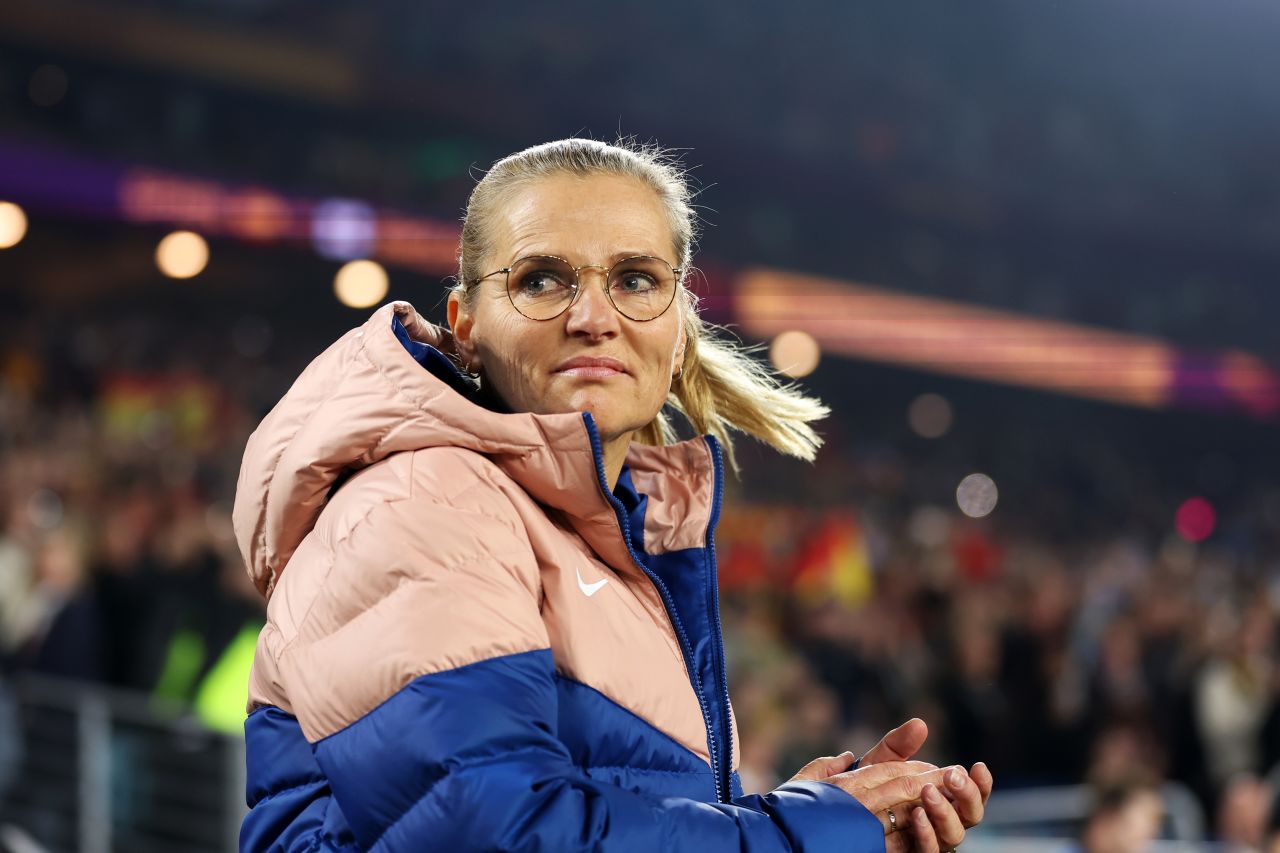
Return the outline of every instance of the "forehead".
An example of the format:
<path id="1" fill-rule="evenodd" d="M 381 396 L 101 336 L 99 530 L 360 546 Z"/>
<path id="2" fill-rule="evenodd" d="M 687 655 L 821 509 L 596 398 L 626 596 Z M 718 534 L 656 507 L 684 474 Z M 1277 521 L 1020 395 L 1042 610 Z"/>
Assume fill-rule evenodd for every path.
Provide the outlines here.
<path id="1" fill-rule="evenodd" d="M 561 256 L 577 264 L 595 263 L 630 254 L 657 255 L 678 266 L 667 212 L 656 192 L 638 179 L 624 176 L 556 174 L 527 184 L 511 195 L 495 216 L 494 250 L 501 262 L 532 254 L 551 254 Z"/>

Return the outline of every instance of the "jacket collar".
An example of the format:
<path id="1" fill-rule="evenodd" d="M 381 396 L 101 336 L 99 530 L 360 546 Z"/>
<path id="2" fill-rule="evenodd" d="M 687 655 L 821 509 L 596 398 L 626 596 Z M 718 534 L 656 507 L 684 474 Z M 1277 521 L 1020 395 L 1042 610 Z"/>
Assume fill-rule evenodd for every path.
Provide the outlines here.
<path id="1" fill-rule="evenodd" d="M 237 537 L 250 574 L 267 596 L 303 537 L 311 530 L 335 483 L 350 470 L 366 467 L 397 452 L 452 445 L 485 454 L 541 504 L 559 510 L 600 557 L 618 569 L 630 564 L 620 519 L 605 489 L 598 437 L 589 413 L 545 415 L 499 412 L 479 404 L 473 389 L 446 358 L 427 343 L 438 339 L 438 330 L 405 302 L 393 302 L 376 311 L 364 325 L 346 334 L 313 361 L 250 437 L 241 467 L 233 516 Z M 636 488 L 649 497 L 645 537 L 649 550 L 689 547 L 690 523 L 710 515 L 715 491 L 713 454 L 706 440 L 697 439 L 662 448 L 633 445 L 626 459 Z"/>

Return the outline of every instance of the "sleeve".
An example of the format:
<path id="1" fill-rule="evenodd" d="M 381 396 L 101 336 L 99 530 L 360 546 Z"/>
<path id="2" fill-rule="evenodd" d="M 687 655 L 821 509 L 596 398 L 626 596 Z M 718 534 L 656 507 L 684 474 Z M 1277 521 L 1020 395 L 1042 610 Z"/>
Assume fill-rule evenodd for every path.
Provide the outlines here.
<path id="1" fill-rule="evenodd" d="M 827 783 L 792 783 L 770 793 L 721 804 L 643 794 L 591 779 L 577 767 L 556 733 L 557 705 L 553 659 L 539 610 L 536 565 L 527 538 L 481 504 L 469 509 L 398 502 L 373 511 L 343 554 L 354 555 L 342 571 L 397 577 L 396 589 L 409 589 L 407 604 L 390 608 L 384 597 L 368 606 L 381 612 L 378 631 L 349 634 L 342 649 L 333 644 L 348 626 L 306 645 L 305 670 L 288 667 L 316 684 L 343 685 L 343 697 L 322 699 L 315 688 L 295 709 L 337 803 L 362 849 L 373 851 L 448 850 L 575 851 L 776 851 L 799 850 L 884 851 L 882 825 L 852 797 Z M 387 659 L 414 662 L 387 686 L 384 669 Z M 369 556 L 379 554 L 390 564 L 370 565 Z M 364 685 L 351 695 L 349 684 Z M 367 619 L 367 609 L 351 621 Z"/>

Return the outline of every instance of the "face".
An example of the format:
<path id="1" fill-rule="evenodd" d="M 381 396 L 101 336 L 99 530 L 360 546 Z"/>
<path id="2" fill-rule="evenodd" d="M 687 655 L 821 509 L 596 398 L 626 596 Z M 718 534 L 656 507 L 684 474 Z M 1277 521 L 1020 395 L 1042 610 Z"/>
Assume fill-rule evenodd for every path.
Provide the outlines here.
<path id="1" fill-rule="evenodd" d="M 513 411 L 540 413 L 592 412 L 605 443 L 625 439 L 652 420 L 664 404 L 674 375 L 680 370 L 684 346 L 679 295 L 663 315 L 647 322 L 632 321 L 614 309 L 604 290 L 605 271 L 618 259 L 639 255 L 661 257 L 674 267 L 678 262 L 664 209 L 656 193 L 635 179 L 609 175 L 588 176 L 556 175 L 538 181 L 517 192 L 495 220 L 494 255 L 483 260 L 482 272 L 505 267 L 520 257 L 552 254 L 576 266 L 599 265 L 579 272 L 580 292 L 575 302 L 560 316 L 544 321 L 530 320 L 515 310 L 505 291 L 505 275 L 490 276 L 475 287 L 469 306 L 455 293 L 450 296 L 449 319 L 460 356 Z"/>

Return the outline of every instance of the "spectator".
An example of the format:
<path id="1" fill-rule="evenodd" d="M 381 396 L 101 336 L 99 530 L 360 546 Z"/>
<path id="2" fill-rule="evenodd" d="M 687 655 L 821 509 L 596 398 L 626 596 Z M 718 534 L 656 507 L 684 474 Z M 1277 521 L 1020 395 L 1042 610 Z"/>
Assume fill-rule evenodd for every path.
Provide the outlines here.
<path id="1" fill-rule="evenodd" d="M 1272 794 L 1268 786 L 1259 778 L 1251 774 L 1239 774 L 1227 782 L 1217 811 L 1216 838 L 1234 851 L 1257 851 L 1261 849 L 1265 838 Z"/>
<path id="2" fill-rule="evenodd" d="M 1093 806 L 1082 833 L 1081 842 L 1083 853 L 1145 853 L 1157 837 L 1163 813 L 1160 797 L 1154 789 L 1142 783 L 1127 783 L 1099 789 Z"/>
<path id="3" fill-rule="evenodd" d="M 27 636 L 23 638 L 16 654 L 17 667 L 48 675 L 95 681 L 101 674 L 98 640 L 101 628 L 98 610 L 86 573 L 86 545 L 84 536 L 77 525 L 66 525 L 49 533 L 40 544 L 35 557 L 36 587 L 31 600 L 32 608 L 38 615 Z"/>

